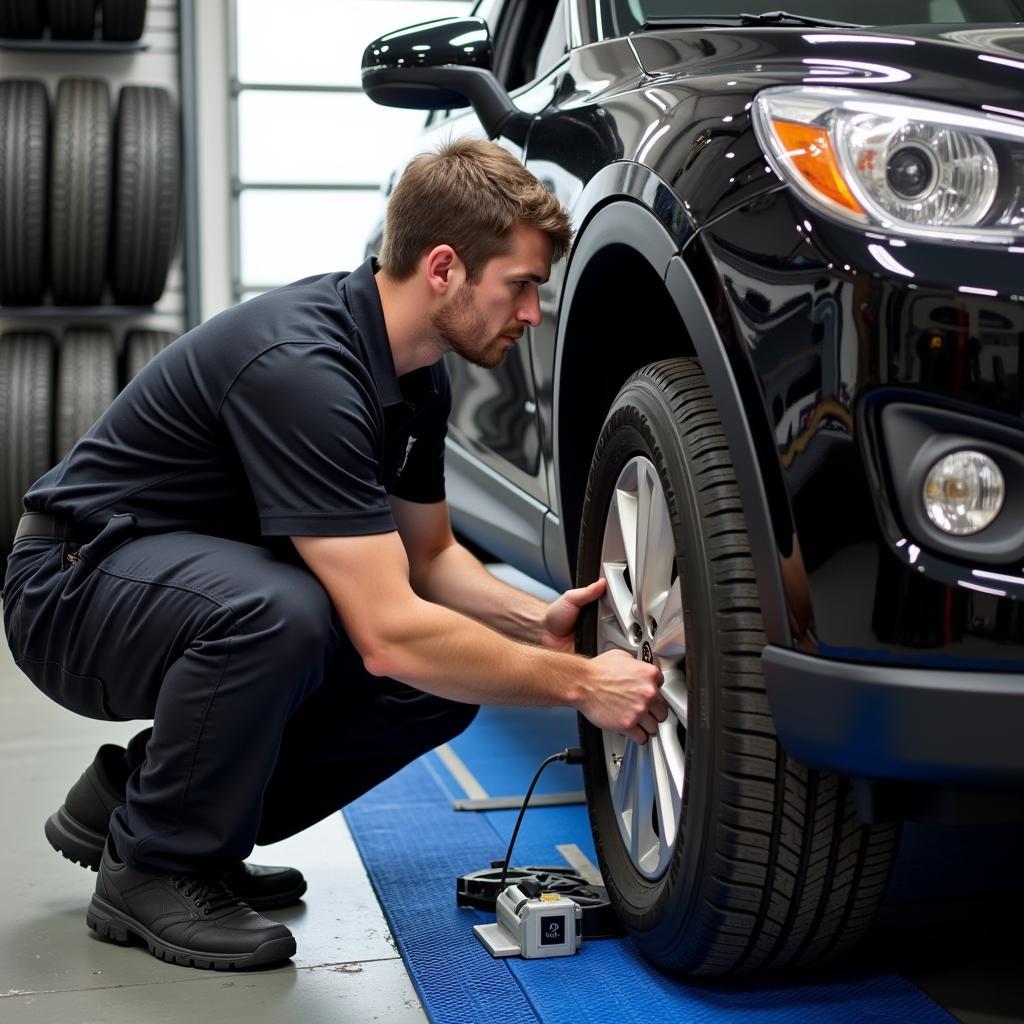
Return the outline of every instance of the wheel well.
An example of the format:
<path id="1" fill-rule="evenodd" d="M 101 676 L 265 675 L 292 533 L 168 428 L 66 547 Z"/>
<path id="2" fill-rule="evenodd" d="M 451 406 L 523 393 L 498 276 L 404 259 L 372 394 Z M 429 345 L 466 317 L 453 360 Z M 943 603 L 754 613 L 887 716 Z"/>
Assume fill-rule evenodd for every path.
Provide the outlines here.
<path id="1" fill-rule="evenodd" d="M 561 363 L 558 424 L 560 512 L 571 570 L 575 574 L 580 520 L 591 458 L 608 409 L 627 378 L 640 367 L 663 358 L 696 355 L 692 341 L 658 271 L 638 252 L 625 244 L 611 244 L 597 252 L 588 264 L 573 296 L 565 333 Z"/>

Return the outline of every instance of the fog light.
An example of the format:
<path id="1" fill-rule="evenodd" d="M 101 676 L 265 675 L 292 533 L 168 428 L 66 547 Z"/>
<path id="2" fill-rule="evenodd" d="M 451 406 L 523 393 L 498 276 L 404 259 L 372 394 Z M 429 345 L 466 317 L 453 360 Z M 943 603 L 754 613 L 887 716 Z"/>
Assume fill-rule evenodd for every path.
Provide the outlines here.
<path id="1" fill-rule="evenodd" d="M 947 533 L 960 536 L 977 533 L 989 525 L 1002 509 L 1005 493 L 1005 484 L 1003 475 L 995 461 L 983 453 L 968 450 L 951 453 L 935 464 L 928 473 L 923 494 L 925 509 L 929 518 L 938 528 Z"/>

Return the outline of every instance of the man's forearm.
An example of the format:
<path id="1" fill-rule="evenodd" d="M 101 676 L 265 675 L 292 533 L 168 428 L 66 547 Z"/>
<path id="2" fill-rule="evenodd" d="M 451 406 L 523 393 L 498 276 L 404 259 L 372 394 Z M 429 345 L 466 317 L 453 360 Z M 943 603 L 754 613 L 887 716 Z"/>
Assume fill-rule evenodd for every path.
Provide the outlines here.
<path id="1" fill-rule="evenodd" d="M 540 642 L 543 619 L 547 607 L 544 602 L 497 579 L 462 545 L 455 543 L 444 549 L 418 574 L 413 573 L 412 586 L 422 598 L 462 613 L 486 624 L 507 636 L 527 643 L 536 644 Z"/>
<path id="2" fill-rule="evenodd" d="M 402 680 L 419 689 L 452 700 L 473 703 L 538 707 L 563 706 L 574 708 L 600 728 L 617 730 L 639 743 L 645 743 L 669 713 L 657 689 L 662 681 L 660 671 L 621 650 L 608 651 L 592 659 L 513 641 L 485 625 L 455 611 L 427 601 L 409 592 L 409 599 L 394 601 L 366 645 L 363 662 L 371 673 Z"/>
<path id="3" fill-rule="evenodd" d="M 419 689 L 453 700 L 476 703 L 574 707 L 599 728 L 617 730 L 640 744 L 654 734 L 669 712 L 657 689 L 662 681 L 660 670 L 621 650 L 607 651 L 592 658 L 511 640 L 486 624 L 417 595 L 411 587 L 411 568 L 403 543 L 394 532 L 363 537 L 292 537 L 293 544 L 328 593 L 349 636 L 371 674 L 402 680 Z M 419 583 L 427 588 L 452 584 L 459 601 L 506 602 L 505 588 L 480 581 L 478 563 L 454 562 L 448 557 L 441 573 Z M 530 601 L 517 602 L 524 610 L 524 630 L 532 630 Z M 477 583 L 459 586 L 476 567 Z M 482 585 L 490 595 L 479 599 Z M 454 571 L 455 581 L 445 578 Z"/>
<path id="4" fill-rule="evenodd" d="M 562 654 L 514 641 L 474 619 L 423 598 L 413 598 L 412 602 L 382 619 L 378 645 L 364 656 L 366 667 L 373 673 L 398 679 L 425 691 L 454 700 L 497 705 L 534 706 L 568 706 L 580 709 L 589 691 L 590 660 L 577 655 Z"/>

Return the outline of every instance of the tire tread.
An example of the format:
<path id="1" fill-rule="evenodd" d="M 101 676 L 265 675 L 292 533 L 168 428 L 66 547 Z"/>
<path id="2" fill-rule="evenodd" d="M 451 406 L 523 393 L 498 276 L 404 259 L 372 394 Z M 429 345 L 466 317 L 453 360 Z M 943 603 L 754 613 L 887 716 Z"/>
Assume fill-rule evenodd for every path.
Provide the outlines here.
<path id="1" fill-rule="evenodd" d="M 18 521 L 24 509 L 22 500 L 26 491 L 52 464 L 52 440 L 51 411 L 53 375 L 55 360 L 54 342 L 48 333 L 10 332 L 0 337 L 0 459 L 3 493 L 0 497 L 0 558 L 5 558 L 11 547 Z"/>
<path id="2" fill-rule="evenodd" d="M 51 177 L 51 256 L 54 299 L 57 304 L 80 305 L 96 304 L 101 301 L 106 274 L 111 192 L 111 103 L 109 86 L 101 79 L 63 79 L 58 88 L 54 119 L 53 166 Z"/>
<path id="3" fill-rule="evenodd" d="M 98 329 L 73 329 L 65 333 L 60 355 L 57 386 L 56 423 L 56 456 L 59 461 L 66 454 L 105 410 L 117 393 L 117 361 L 114 341 L 109 331 Z"/>

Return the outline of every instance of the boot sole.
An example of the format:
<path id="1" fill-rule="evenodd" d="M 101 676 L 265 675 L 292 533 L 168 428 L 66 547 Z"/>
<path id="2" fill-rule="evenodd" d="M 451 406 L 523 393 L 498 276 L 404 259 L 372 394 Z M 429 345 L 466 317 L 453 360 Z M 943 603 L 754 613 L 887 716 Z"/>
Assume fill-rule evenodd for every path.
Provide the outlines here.
<path id="1" fill-rule="evenodd" d="M 240 954 L 216 954 L 192 950 L 164 942 L 137 921 L 94 895 L 87 911 L 87 925 L 103 939 L 121 945 L 140 943 L 146 947 L 151 955 L 163 961 L 191 968 L 213 970 L 242 970 L 289 960 L 297 952 L 294 936 L 283 937 L 265 942 L 254 951 Z"/>
<path id="2" fill-rule="evenodd" d="M 66 859 L 93 871 L 98 871 L 106 838 L 81 823 L 67 812 L 66 807 L 62 806 L 44 823 L 44 833 L 50 845 Z M 288 891 L 263 897 L 240 898 L 255 910 L 266 910 L 281 909 L 297 904 L 308 888 L 304 879 L 299 885 Z"/>
<path id="3" fill-rule="evenodd" d="M 44 827 L 44 833 L 51 846 L 65 858 L 91 870 L 98 871 L 107 834 L 99 834 L 73 818 L 63 805 L 46 820 Z"/>

